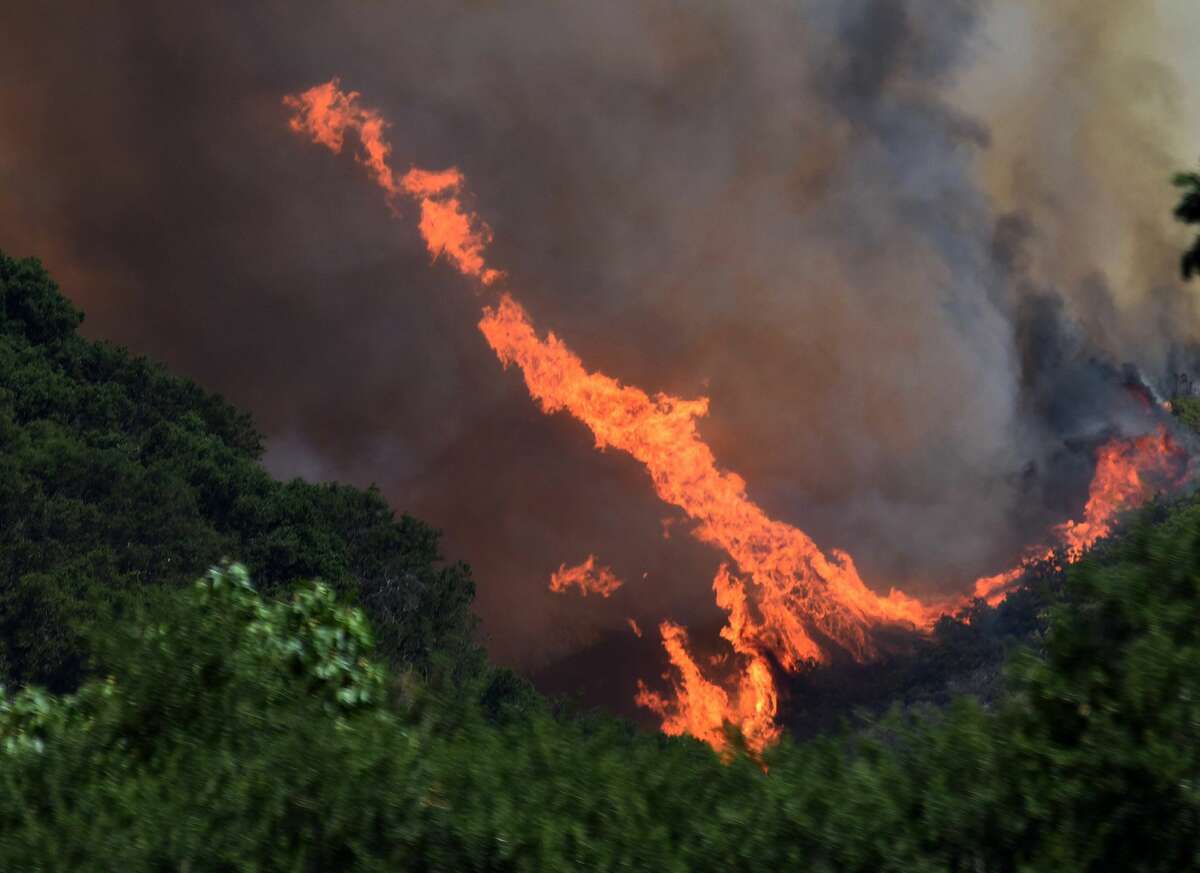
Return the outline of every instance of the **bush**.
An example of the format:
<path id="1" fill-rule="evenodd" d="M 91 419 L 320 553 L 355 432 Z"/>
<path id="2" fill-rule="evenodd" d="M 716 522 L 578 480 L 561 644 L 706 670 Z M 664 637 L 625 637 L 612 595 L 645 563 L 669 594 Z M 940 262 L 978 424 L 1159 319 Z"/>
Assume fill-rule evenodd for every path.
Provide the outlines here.
<path id="1" fill-rule="evenodd" d="M 474 643 L 473 584 L 466 566 L 440 564 L 437 532 L 407 515 L 397 519 L 377 491 L 272 480 L 258 464 L 262 444 L 248 417 L 192 383 L 115 347 L 86 341 L 73 332 L 81 319 L 35 260 L 15 261 L 0 254 L 0 677 L 15 685 L 35 682 L 58 692 L 74 690 L 85 674 L 90 653 L 83 629 L 134 608 L 154 586 L 180 587 L 226 554 L 239 554 L 265 590 L 283 589 L 297 578 L 324 578 L 338 593 L 362 605 L 373 619 L 384 659 L 428 672 L 438 660 L 467 675 L 483 668 L 482 654 Z"/>
<path id="2" fill-rule="evenodd" d="M 558 718 L 543 704 L 496 709 L 489 693 L 520 700 L 507 675 L 438 688 L 409 671 L 393 679 L 375 657 L 364 616 L 318 584 L 298 585 L 285 601 L 262 598 L 237 566 L 214 571 L 189 592 L 161 597 L 140 620 L 97 644 L 115 671 L 62 698 L 27 689 L 0 705 L 0 867 L 19 870 L 362 870 L 493 871 L 644 870 L 982 871 L 1191 869 L 1200 858 L 1200 796 L 1197 792 L 1200 659 L 1200 508 L 1185 505 L 1161 523 L 1137 526 L 1104 565 L 1086 561 L 1068 572 L 1068 598 L 1052 611 L 1042 654 L 1027 651 L 1012 663 L 1009 694 L 990 711 L 967 699 L 921 717 L 895 713 L 856 735 L 774 747 L 760 761 L 742 753 L 725 762 L 696 741 L 641 733 L 612 718 Z"/>

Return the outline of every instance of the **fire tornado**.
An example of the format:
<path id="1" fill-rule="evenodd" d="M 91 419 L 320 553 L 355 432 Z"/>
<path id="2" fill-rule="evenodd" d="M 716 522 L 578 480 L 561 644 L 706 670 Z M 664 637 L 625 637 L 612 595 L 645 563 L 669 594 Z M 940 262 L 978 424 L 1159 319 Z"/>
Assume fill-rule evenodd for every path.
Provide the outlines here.
<path id="1" fill-rule="evenodd" d="M 530 395 L 545 413 L 567 412 L 590 428 L 597 450 L 616 449 L 642 464 L 659 499 L 682 510 L 693 522 L 692 535 L 728 556 L 712 583 L 716 601 L 729 617 L 721 633 L 732 649 L 738 669 L 734 681 L 718 682 L 708 677 L 690 652 L 686 628 L 665 619 L 658 629 L 673 671 L 669 696 L 639 685 L 636 702 L 657 712 L 667 733 L 689 733 L 719 748 L 725 744 L 724 724 L 736 725 L 752 748 L 761 748 L 778 736 L 776 670 L 793 671 L 827 660 L 835 647 L 862 661 L 876 657 L 875 632 L 889 625 L 924 631 L 957 602 L 927 603 L 893 589 L 884 597 L 865 585 L 848 553 L 822 550 L 802 529 L 772 518 L 747 495 L 745 480 L 721 466 L 696 426 L 709 409 L 709 399 L 653 394 L 592 370 L 553 332 L 540 332 L 505 283 L 504 273 L 486 261 L 491 232 L 486 223 L 464 205 L 465 178 L 454 168 L 436 171 L 413 168 L 401 175 L 392 170 L 386 122 L 375 110 L 361 106 L 357 92 L 341 90 L 336 79 L 285 99 L 293 130 L 336 153 L 342 151 L 348 133 L 359 140 L 357 158 L 397 212 L 403 199 L 415 200 L 420 210 L 419 230 L 430 253 L 497 294 L 484 310 L 478 327 L 502 365 L 519 367 Z M 1109 530 L 1115 514 L 1151 495 L 1155 475 L 1177 476 L 1179 449 L 1162 432 L 1135 440 L 1114 442 L 1103 448 L 1083 521 L 1070 522 L 1053 532 L 1057 543 L 1067 547 L 1070 560 Z M 998 599 L 1021 573 L 1017 569 L 976 583 L 977 595 Z"/>

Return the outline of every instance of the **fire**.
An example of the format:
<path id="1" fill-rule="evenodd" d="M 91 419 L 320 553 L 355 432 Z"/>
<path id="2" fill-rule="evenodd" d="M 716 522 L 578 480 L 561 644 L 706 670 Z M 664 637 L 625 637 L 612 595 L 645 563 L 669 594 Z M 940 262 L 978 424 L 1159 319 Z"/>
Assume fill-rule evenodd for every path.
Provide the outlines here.
<path id="1" fill-rule="evenodd" d="M 743 478 L 719 467 L 696 422 L 708 413 L 709 399 L 652 394 L 589 369 L 554 333 L 539 335 L 524 308 L 508 293 L 501 293 L 494 304 L 485 308 L 478 328 L 502 363 L 519 367 L 529 392 L 545 413 L 567 412 L 590 428 L 598 450 L 613 449 L 629 454 L 643 465 L 659 498 L 683 511 L 694 524 L 693 535 L 729 555 L 713 582 L 716 600 L 729 616 L 721 635 L 732 647 L 738 677 L 722 684 L 708 679 L 689 651 L 686 629 L 667 620 L 658 627 L 673 672 L 671 699 L 639 683 L 636 702 L 660 714 L 665 733 L 688 733 L 722 749 L 726 723 L 738 727 L 750 748 L 758 749 L 775 739 L 778 703 L 773 664 L 789 672 L 828 659 L 833 646 L 862 661 L 875 656 L 875 631 L 886 624 L 927 630 L 945 610 L 892 589 L 885 597 L 865 586 L 849 554 L 823 550 L 802 530 L 771 517 L 748 496 Z M 460 273 L 491 287 L 504 275 L 485 262 L 490 228 L 463 206 L 464 177 L 454 168 L 435 172 L 414 168 L 398 178 L 387 163 L 392 150 L 384 137 L 387 125 L 376 111 L 360 107 L 357 93 L 340 91 L 337 79 L 284 100 L 293 111 L 291 129 L 338 153 L 348 130 L 357 134 L 362 148 L 358 158 L 395 208 L 402 194 L 418 201 L 420 231 L 433 258 L 444 254 Z M 1103 453 L 1083 521 L 1060 527 L 1059 535 L 1074 555 L 1107 531 L 1115 512 L 1147 494 L 1141 476 L 1145 453 L 1170 453 L 1165 435 L 1138 439 L 1130 451 L 1122 443 Z M 607 596 L 619 581 L 602 582 L 591 557 L 578 568 L 561 567 L 550 582 L 555 591 L 572 583 Z M 976 584 L 985 597 L 1000 592 L 1020 575 L 1021 568 Z"/>
<path id="2" fill-rule="evenodd" d="M 403 194 L 416 198 L 420 207 L 419 229 L 433 258 L 445 254 L 463 274 L 490 285 L 502 278 L 502 273 L 485 265 L 484 251 L 491 238 L 490 227 L 464 209 L 461 199 L 462 175 L 454 168 L 436 172 L 413 168 L 398 180 L 388 164 L 391 148 L 384 136 L 387 124 L 377 111 L 358 106 L 358 92 L 343 92 L 335 79 L 297 95 L 284 97 L 284 104 L 295 112 L 289 123 L 292 130 L 337 153 L 341 152 L 347 130 L 357 133 L 363 151 L 358 158 L 392 201 Z"/>
<path id="3" fill-rule="evenodd" d="M 486 308 L 479 328 L 504 365 L 517 364 L 529 390 L 545 412 L 568 411 L 591 429 L 598 449 L 617 448 L 644 464 L 659 497 L 681 509 L 698 524 L 694 532 L 698 538 L 721 548 L 752 581 L 759 618 L 748 617 L 743 627 L 744 640 L 772 651 L 787 670 L 826 657 L 813 638 L 815 632 L 830 638 L 861 659 L 873 654 L 870 629 L 880 623 L 901 623 L 923 628 L 937 616 L 918 601 L 895 591 L 883 598 L 864 586 L 849 556 L 837 551 L 827 556 L 799 529 L 772 519 L 746 495 L 745 482 L 734 473 L 720 470 L 711 449 L 699 435 L 695 420 L 708 412 L 708 398 L 687 400 L 663 394 L 653 396 L 601 373 L 590 372 L 554 333 L 539 338 L 523 308 L 506 293 L 495 307 Z"/>
<path id="4" fill-rule="evenodd" d="M 1152 432 L 1132 439 L 1115 439 L 1101 446 L 1082 519 L 1068 521 L 1053 530 L 1055 546 L 1034 550 L 1015 567 L 1003 573 L 977 580 L 974 591 L 976 596 L 994 605 L 1003 599 L 1033 561 L 1051 559 L 1058 547 L 1064 549 L 1067 562 L 1077 562 L 1086 550 L 1112 532 L 1113 525 L 1120 514 L 1147 501 L 1160 486 L 1178 484 L 1185 472 L 1185 450 L 1171 439 L 1165 428 L 1161 426 Z"/>
<path id="5" fill-rule="evenodd" d="M 583 563 L 573 567 L 567 567 L 564 563 L 551 576 L 549 589 L 558 593 L 562 593 L 572 586 L 578 587 L 582 596 L 586 596 L 590 593 L 597 593 L 606 599 L 623 585 L 610 568 L 596 565 L 596 555 L 590 555 Z"/>
<path id="6" fill-rule="evenodd" d="M 640 680 L 635 700 L 638 704 L 660 714 L 663 732 L 671 735 L 688 734 L 708 743 L 720 751 L 727 745 L 726 725 L 732 723 L 740 729 L 748 747 L 761 749 L 778 738 L 779 730 L 774 723 L 777 701 L 773 677 L 765 661 L 756 653 L 752 653 L 732 698 L 724 689 L 706 678 L 687 648 L 687 631 L 673 622 L 663 622 L 659 629 L 670 662 L 680 676 L 672 682 L 674 697 L 669 699 L 650 689 Z"/>
<path id="7" fill-rule="evenodd" d="M 715 736 L 705 725 L 720 702 L 724 718 L 738 726 L 752 745 L 773 736 L 777 701 L 767 653 L 786 671 L 826 659 L 829 653 L 815 641 L 823 637 L 860 660 L 874 656 L 873 631 L 886 623 L 926 629 L 941 613 L 895 590 L 884 598 L 865 586 L 848 554 L 835 551 L 826 556 L 803 531 L 770 517 L 747 496 L 742 478 L 719 468 L 711 450 L 698 433 L 695 420 L 707 413 L 708 399 L 687 400 L 663 394 L 653 395 L 586 368 L 555 334 L 539 337 L 522 307 L 506 293 L 495 307 L 486 308 L 479 328 L 502 362 L 519 366 L 529 391 L 545 412 L 568 411 L 591 429 L 598 449 L 617 448 L 644 464 L 658 497 L 682 509 L 697 525 L 693 534 L 727 553 L 747 579 L 737 582 L 724 568 L 713 582 L 719 604 L 730 612 L 730 623 L 722 633 L 742 658 L 744 671 L 735 701 L 700 675 L 674 625 L 660 627 L 669 657 L 685 678 L 677 687 L 676 710 L 665 709 L 664 730 L 682 729 L 710 740 Z M 638 700 L 662 712 L 661 699 L 641 693 Z"/>
<path id="8" fill-rule="evenodd" d="M 1184 461 L 1184 450 L 1174 442 L 1161 425 L 1156 431 L 1131 440 L 1115 440 L 1101 447 L 1082 521 L 1069 521 L 1056 529 L 1070 560 L 1075 561 L 1097 541 L 1110 533 L 1115 519 L 1120 513 L 1144 502 L 1153 496 L 1155 485 L 1179 479 Z"/>
<path id="9" fill-rule="evenodd" d="M 631 617 L 626 619 L 626 623 L 634 634 L 639 639 L 643 637 L 642 629 L 634 618 Z"/>

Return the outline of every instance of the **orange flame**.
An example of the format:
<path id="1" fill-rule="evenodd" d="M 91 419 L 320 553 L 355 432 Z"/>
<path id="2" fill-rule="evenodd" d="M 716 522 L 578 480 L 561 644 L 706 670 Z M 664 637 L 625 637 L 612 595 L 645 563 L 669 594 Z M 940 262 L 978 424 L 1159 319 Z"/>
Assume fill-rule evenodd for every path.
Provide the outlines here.
<path id="1" fill-rule="evenodd" d="M 1067 562 L 1074 563 L 1096 542 L 1109 535 L 1120 514 L 1147 501 L 1155 492 L 1156 486 L 1178 484 L 1184 475 L 1185 450 L 1172 440 L 1165 427 L 1159 426 L 1155 431 L 1136 438 L 1112 440 L 1100 447 L 1083 519 L 1068 521 L 1054 529 L 1055 546 L 1035 550 L 1015 567 L 1003 573 L 976 580 L 974 595 L 994 605 L 1004 599 L 1031 562 L 1051 559 L 1057 547 L 1064 548 Z"/>
<path id="2" fill-rule="evenodd" d="M 730 618 L 721 633 L 735 652 L 740 675 L 728 689 L 706 678 L 687 648 L 687 630 L 669 621 L 659 625 L 663 644 L 675 673 L 671 700 L 639 683 L 636 702 L 660 714 L 666 733 L 689 733 L 721 749 L 725 744 L 724 724 L 738 726 L 750 747 L 757 749 L 775 739 L 778 702 L 771 662 L 790 672 L 828 657 L 827 645 L 836 645 L 860 661 L 875 656 L 874 630 L 889 624 L 927 630 L 944 610 L 893 590 L 883 597 L 865 586 L 848 554 L 835 550 L 825 553 L 799 528 L 771 518 L 747 496 L 745 482 L 733 472 L 721 470 L 695 424 L 708 411 L 708 398 L 686 399 L 644 391 L 588 369 L 554 333 L 539 337 L 525 311 L 507 292 L 485 310 L 479 328 L 503 364 L 519 366 L 530 393 L 546 413 L 566 411 L 589 427 L 600 451 L 610 447 L 627 453 L 644 465 L 657 495 L 695 521 L 694 536 L 726 552 L 742 578 L 723 565 L 713 583 L 716 599 Z M 391 149 L 384 137 L 386 125 L 377 112 L 358 106 L 358 93 L 340 91 L 336 79 L 284 101 L 293 110 L 292 129 L 339 153 L 347 130 L 355 131 L 363 145 L 359 159 L 393 204 L 401 193 L 417 199 L 421 208 L 420 231 L 434 259 L 444 252 L 459 272 L 491 286 L 504 276 L 486 263 L 485 250 L 492 236 L 486 224 L 462 206 L 463 176 L 454 168 L 436 172 L 412 168 L 398 182 L 387 162 Z M 1106 531 L 1113 512 L 1145 493 L 1137 473 L 1128 477 L 1129 458 L 1119 447 L 1102 456 L 1084 520 L 1058 529 L 1069 549 L 1083 549 Z M 1020 576 L 1021 567 L 976 584 L 990 598 Z M 1133 455 L 1150 449 L 1138 442 Z M 1165 433 L 1157 445 L 1167 447 Z"/>
<path id="3" fill-rule="evenodd" d="M 682 675 L 673 704 L 643 689 L 637 699 L 663 713 L 665 731 L 687 731 L 719 745 L 722 741 L 717 728 L 727 721 L 737 725 L 753 747 L 774 738 L 777 696 L 766 652 L 788 671 L 827 657 L 813 637 L 826 638 L 861 660 L 873 655 L 872 629 L 891 622 L 924 629 L 936 618 L 938 612 L 895 590 L 883 598 L 866 587 L 848 555 L 836 551 L 826 556 L 801 530 L 771 518 L 746 495 L 744 482 L 737 474 L 720 470 L 710 447 L 700 438 L 695 421 L 707 413 L 708 398 L 690 400 L 646 392 L 587 369 L 554 334 L 539 339 L 523 308 L 506 293 L 496 306 L 486 308 L 479 328 L 502 362 L 520 366 L 531 394 L 547 413 L 566 410 L 590 428 L 600 449 L 612 447 L 629 453 L 646 467 L 657 494 L 696 521 L 695 536 L 724 550 L 749 579 L 738 582 L 724 567 L 713 584 L 720 604 L 730 611 L 730 624 L 722 633 L 742 659 L 742 674 L 732 700 L 724 690 L 705 679 L 686 651 L 684 629 L 667 622 L 660 628 L 669 658 Z M 436 173 L 412 168 L 398 184 L 387 162 L 391 149 L 383 136 L 386 125 L 377 112 L 359 107 L 356 92 L 341 92 L 335 80 L 284 100 L 294 111 L 292 129 L 339 153 L 347 130 L 357 132 L 365 153 L 359 159 L 390 198 L 404 192 L 421 200 L 421 232 L 431 253 L 447 252 L 460 271 L 489 285 L 503 276 L 483 260 L 490 234 L 485 223 L 462 209 L 462 176 L 454 169 Z"/>
<path id="4" fill-rule="evenodd" d="M 1160 426 L 1156 431 L 1131 440 L 1115 440 L 1101 447 L 1082 521 L 1069 521 L 1056 529 L 1070 560 L 1075 561 L 1098 540 L 1108 535 L 1119 513 L 1145 502 L 1152 496 L 1155 484 L 1177 480 L 1182 472 L 1185 451 L 1172 440 L 1165 428 Z"/>
<path id="5" fill-rule="evenodd" d="M 623 585 L 610 568 L 596 565 L 596 555 L 590 555 L 583 563 L 569 568 L 564 563 L 551 576 L 549 588 L 554 592 L 563 593 L 571 586 L 577 586 L 582 596 L 586 596 L 590 593 L 597 593 L 606 599 Z"/>
<path id="6" fill-rule="evenodd" d="M 663 732 L 672 735 L 688 734 L 704 741 L 719 750 L 727 747 L 726 724 L 733 724 L 740 730 L 748 747 L 758 750 L 777 739 L 780 731 L 773 723 L 778 704 L 774 683 L 767 663 L 756 653 L 752 654 L 732 699 L 724 689 L 706 678 L 687 648 L 687 631 L 673 622 L 662 622 L 660 632 L 670 662 L 679 674 L 678 681 L 670 678 L 675 696 L 670 699 L 650 689 L 640 679 L 635 702 L 659 714 Z"/>
<path id="7" fill-rule="evenodd" d="M 358 160 L 365 165 L 376 182 L 392 199 L 406 193 L 419 201 L 421 215 L 418 227 L 428 249 L 435 259 L 443 252 L 464 275 L 476 278 L 488 286 L 503 277 L 500 271 L 487 267 L 484 258 L 485 247 L 491 240 L 491 228 L 463 208 L 461 200 L 462 175 L 454 168 L 438 172 L 413 168 L 398 181 L 388 163 L 391 147 L 384 137 L 387 124 L 377 111 L 360 107 L 357 92 L 340 90 L 337 78 L 297 95 L 284 97 L 284 104 L 295 112 L 289 123 L 291 129 L 340 154 L 347 130 L 356 132 L 363 148 Z"/>
<path id="8" fill-rule="evenodd" d="M 580 360 L 552 333 L 539 339 L 523 308 L 505 293 L 496 307 L 487 307 L 479 327 L 503 363 L 519 365 L 531 394 L 547 413 L 566 410 L 589 427 L 600 450 L 611 447 L 627 452 L 646 467 L 658 497 L 683 509 L 698 525 L 695 536 L 724 550 L 753 581 L 759 620 L 748 619 L 746 629 L 789 669 L 825 657 L 812 636 L 813 631 L 830 638 L 859 658 L 874 653 L 869 630 L 880 622 L 925 627 L 937 616 L 918 601 L 895 591 L 883 598 L 864 586 L 849 556 L 837 551 L 826 556 L 806 534 L 794 527 L 772 519 L 746 495 L 744 481 L 734 473 L 719 470 L 710 447 L 701 439 L 694 421 L 708 411 L 708 398 L 686 400 L 663 394 L 652 396 L 603 374 L 587 371 Z"/>

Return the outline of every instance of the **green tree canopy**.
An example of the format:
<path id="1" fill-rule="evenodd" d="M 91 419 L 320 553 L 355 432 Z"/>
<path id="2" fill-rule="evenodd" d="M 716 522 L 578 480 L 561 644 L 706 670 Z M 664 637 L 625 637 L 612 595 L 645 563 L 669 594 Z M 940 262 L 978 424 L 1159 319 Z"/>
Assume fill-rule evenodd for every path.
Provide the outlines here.
<path id="1" fill-rule="evenodd" d="M 495 719 L 479 704 L 488 694 L 478 679 L 437 690 L 410 671 L 398 678 L 377 660 L 365 617 L 320 584 L 293 584 L 287 597 L 260 595 L 239 566 L 219 568 L 183 592 L 165 588 L 133 621 L 111 626 L 99 644 L 111 672 L 59 697 L 32 688 L 0 699 L 0 868 L 17 870 L 500 871 L 859 871 L 1176 871 L 1196 868 L 1200 850 L 1200 507 L 1191 502 L 1138 525 L 1103 561 L 1088 560 L 1068 570 L 1068 599 L 1054 609 L 1041 651 L 1028 651 L 1013 664 L 1008 695 L 989 710 L 967 699 L 923 717 L 892 715 L 860 734 L 772 748 L 760 763 L 742 754 L 727 762 L 696 741 L 644 733 L 606 717 L 562 718 L 537 705 Z"/>
<path id="2" fill-rule="evenodd" d="M 482 668 L 482 655 L 473 641 L 472 582 L 466 566 L 442 564 L 437 532 L 410 516 L 396 517 L 378 492 L 339 485 L 274 481 L 258 463 L 263 442 L 247 416 L 200 387 L 120 348 L 83 339 L 74 332 L 82 319 L 37 261 L 11 259 L 0 253 L 0 676 L 17 685 L 31 682 L 64 692 L 78 684 L 90 656 L 83 629 L 130 608 L 154 586 L 179 587 L 228 554 L 241 558 L 268 592 L 302 578 L 323 578 L 340 596 L 361 605 L 372 618 L 384 658 L 428 671 L 438 659 L 467 672 Z"/>

